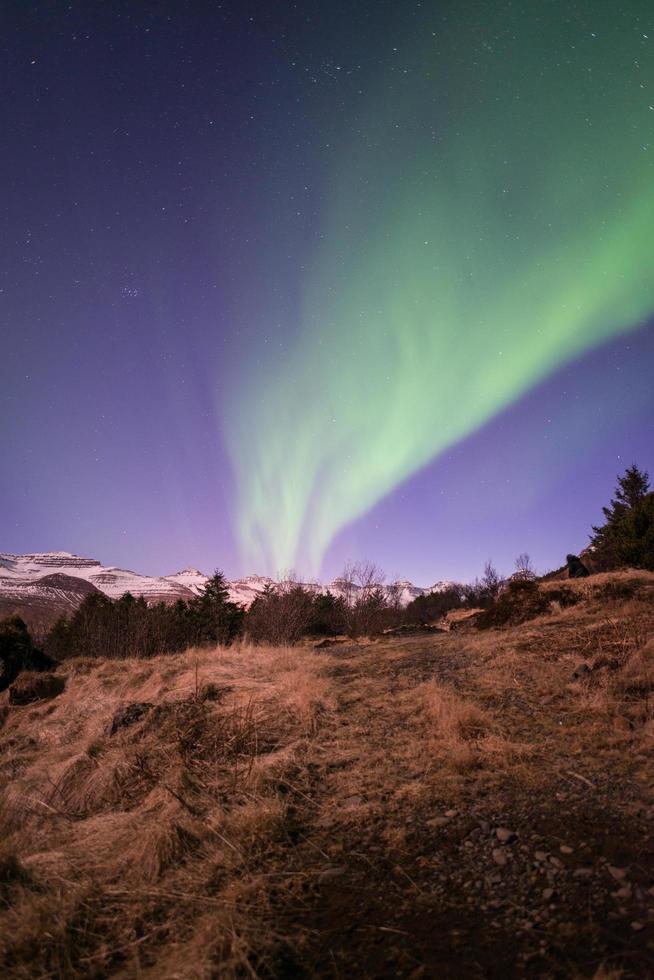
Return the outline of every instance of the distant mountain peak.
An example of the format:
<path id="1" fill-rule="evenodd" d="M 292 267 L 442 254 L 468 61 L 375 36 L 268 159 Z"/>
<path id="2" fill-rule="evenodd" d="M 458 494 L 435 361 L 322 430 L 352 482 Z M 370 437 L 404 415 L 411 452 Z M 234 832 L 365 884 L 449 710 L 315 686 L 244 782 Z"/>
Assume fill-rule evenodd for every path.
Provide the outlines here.
<path id="1" fill-rule="evenodd" d="M 128 592 L 136 596 L 143 596 L 148 603 L 173 602 L 179 599 L 187 600 L 202 592 L 210 577 L 191 565 L 169 576 L 150 576 L 114 566 L 105 566 L 95 559 L 58 551 L 19 555 L 0 552 L 0 612 L 19 610 L 28 599 L 31 607 L 38 605 L 45 608 L 50 604 L 59 608 L 74 608 L 88 592 L 99 591 L 115 599 Z M 267 588 L 273 588 L 283 585 L 268 576 L 252 574 L 226 583 L 231 601 L 247 607 Z M 440 591 L 449 586 L 449 582 L 437 582 L 430 588 L 420 588 L 405 579 L 380 587 L 398 598 L 403 606 L 418 596 L 433 591 Z M 360 591 L 341 577 L 336 577 L 327 585 L 318 582 L 298 583 L 314 592 L 330 592 L 336 596 Z"/>

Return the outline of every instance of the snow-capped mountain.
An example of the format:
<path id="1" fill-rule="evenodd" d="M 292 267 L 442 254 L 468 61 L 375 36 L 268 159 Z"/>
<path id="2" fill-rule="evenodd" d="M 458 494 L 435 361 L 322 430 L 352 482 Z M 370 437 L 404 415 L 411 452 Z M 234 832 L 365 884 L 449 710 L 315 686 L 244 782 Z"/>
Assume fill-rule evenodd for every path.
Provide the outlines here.
<path id="1" fill-rule="evenodd" d="M 0 596 L 5 594 L 5 589 L 19 581 L 33 583 L 44 575 L 55 572 L 67 576 L 85 580 L 110 597 L 117 598 L 129 591 L 136 596 L 143 595 L 148 602 L 173 601 L 178 598 L 190 598 L 194 592 L 183 584 L 164 577 L 148 576 L 111 566 L 103 566 L 99 561 L 62 552 L 23 555 L 0 554 Z"/>
<path id="2" fill-rule="evenodd" d="M 56 608 L 60 612 L 77 606 L 87 593 L 98 590 L 112 598 L 118 598 L 126 592 L 145 598 L 148 603 L 173 602 L 178 599 L 189 599 L 202 592 L 209 576 L 192 567 L 167 576 L 149 576 L 112 566 L 103 566 L 98 560 L 82 557 L 65 552 L 47 552 L 22 555 L 0 553 L 0 612 L 27 607 Z M 231 600 L 247 607 L 267 588 L 287 587 L 289 583 L 279 584 L 267 576 L 252 575 L 227 583 Z M 396 597 L 401 605 L 406 605 L 419 595 L 448 588 L 449 582 L 439 582 L 430 588 L 420 588 L 407 581 L 401 581 L 383 587 L 389 596 Z M 319 583 L 303 583 L 304 587 L 319 592 L 331 591 L 335 595 L 356 595 L 359 589 L 337 578 L 327 585 Z"/>

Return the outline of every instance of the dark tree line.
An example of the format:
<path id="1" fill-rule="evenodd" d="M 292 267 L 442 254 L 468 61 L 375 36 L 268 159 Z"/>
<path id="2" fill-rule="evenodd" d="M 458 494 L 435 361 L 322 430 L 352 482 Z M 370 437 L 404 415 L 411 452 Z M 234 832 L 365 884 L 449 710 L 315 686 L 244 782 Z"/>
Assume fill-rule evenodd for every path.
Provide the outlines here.
<path id="1" fill-rule="evenodd" d="M 217 572 L 209 581 L 200 595 L 188 601 L 180 600 L 170 606 L 163 603 L 149 606 L 144 599 L 127 593 L 115 601 L 102 594 L 89 594 L 70 617 L 60 617 L 46 637 L 44 645 L 47 653 L 57 659 L 81 656 L 116 658 L 135 657 L 148 657 L 161 653 L 180 652 L 192 646 L 205 646 L 230 643 L 242 630 L 244 610 L 229 600 L 227 587 L 222 573 Z"/>

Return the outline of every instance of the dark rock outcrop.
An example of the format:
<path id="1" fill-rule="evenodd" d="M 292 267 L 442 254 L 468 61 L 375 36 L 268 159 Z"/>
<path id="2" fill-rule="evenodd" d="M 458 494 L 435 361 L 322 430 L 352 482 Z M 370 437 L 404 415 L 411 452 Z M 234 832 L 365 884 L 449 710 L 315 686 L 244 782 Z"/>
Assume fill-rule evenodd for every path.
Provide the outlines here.
<path id="1" fill-rule="evenodd" d="M 9 688 L 9 701 L 10 705 L 24 706 L 42 700 L 48 700 L 57 696 L 65 690 L 65 678 L 51 673 L 23 672 Z"/>
<path id="2" fill-rule="evenodd" d="M 114 715 L 106 730 L 107 736 L 112 736 L 121 729 L 132 726 L 141 720 L 153 709 L 154 705 L 148 702 L 136 702 L 120 706 Z"/>
<path id="3" fill-rule="evenodd" d="M 581 578 L 588 577 L 590 573 L 587 567 L 586 567 L 578 556 L 569 553 L 566 557 L 568 576 L 570 578 Z"/>

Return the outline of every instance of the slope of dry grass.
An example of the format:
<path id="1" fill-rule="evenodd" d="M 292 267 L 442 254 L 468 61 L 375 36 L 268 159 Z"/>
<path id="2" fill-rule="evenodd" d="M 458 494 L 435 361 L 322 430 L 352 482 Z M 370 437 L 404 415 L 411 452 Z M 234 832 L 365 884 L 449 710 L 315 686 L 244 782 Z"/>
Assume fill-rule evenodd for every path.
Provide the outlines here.
<path id="1" fill-rule="evenodd" d="M 209 976 L 217 966 L 226 973 L 261 971 L 279 943 L 269 919 L 270 886 L 262 874 L 276 877 L 276 887 L 285 887 L 284 870 L 275 865 L 290 825 L 287 780 L 292 782 L 324 715 L 334 708 L 323 660 L 312 652 L 234 648 L 133 662 L 73 661 L 65 665 L 66 692 L 57 699 L 10 712 L 1 735 L 1 772 L 4 790 L 0 824 L 3 878 L 0 951 L 6 971 L 13 976 L 106 976 L 108 972 L 153 969 L 153 975 Z M 106 729 L 120 704 L 145 701 L 155 705 L 142 720 L 109 736 Z"/>
<path id="2" fill-rule="evenodd" d="M 647 977 L 654 974 L 654 788 L 651 745 L 654 734 L 654 576 L 631 573 L 570 583 L 580 600 L 517 626 L 342 644 L 329 650 L 238 648 L 127 662 L 75 661 L 65 664 L 66 692 L 50 701 L 9 709 L 0 736 L 2 790 L 0 872 L 0 964 L 8 977 L 386 977 Z M 119 706 L 134 701 L 152 705 L 134 724 L 109 735 L 106 729 Z"/>

